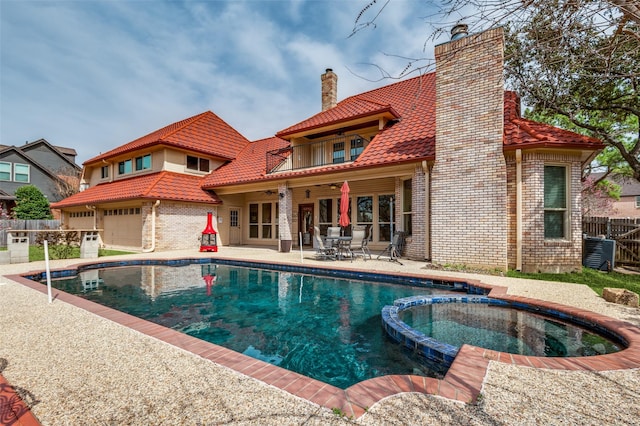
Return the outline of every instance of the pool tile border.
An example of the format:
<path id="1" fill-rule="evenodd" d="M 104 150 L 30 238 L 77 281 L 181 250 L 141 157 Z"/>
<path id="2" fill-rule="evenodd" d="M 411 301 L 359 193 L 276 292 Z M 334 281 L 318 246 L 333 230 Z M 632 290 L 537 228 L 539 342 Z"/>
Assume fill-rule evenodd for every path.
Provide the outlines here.
<path id="1" fill-rule="evenodd" d="M 39 426 L 40 422 L 34 416 L 29 407 L 19 395 L 15 388 L 0 374 L 0 424 L 4 425 L 19 426 Z"/>
<path id="2" fill-rule="evenodd" d="M 254 267 L 359 279 L 391 278 L 427 287 L 436 286 L 444 282 L 453 283 L 456 289 L 465 290 L 470 294 L 484 295 L 516 304 L 537 305 L 547 310 L 557 311 L 596 327 L 614 331 L 627 344 L 627 348 L 617 353 L 579 358 L 545 358 L 509 354 L 468 345 L 462 346 L 443 379 L 406 375 L 393 375 L 374 378 L 356 384 L 344 390 L 308 377 L 201 340 L 55 289 L 53 295 L 55 299 L 68 303 L 224 366 L 329 409 L 338 409 L 348 417 L 360 418 L 373 404 L 387 397 L 400 393 L 413 392 L 435 395 L 467 403 L 475 402 L 481 390 L 490 360 L 534 368 L 568 370 L 601 371 L 636 368 L 640 368 L 640 329 L 629 323 L 592 312 L 551 302 L 517 296 L 507 295 L 507 288 L 487 284 L 477 280 L 442 277 L 435 278 L 404 273 L 384 274 L 356 269 L 342 270 L 319 267 L 308 267 L 284 263 L 239 262 L 233 259 L 214 258 L 215 263 L 250 266 Z M 213 259 L 169 259 L 165 260 L 87 263 L 69 266 L 63 270 L 147 264 L 177 264 L 181 262 L 208 263 Z M 37 271 L 19 275 L 8 275 L 7 278 L 40 292 L 47 293 L 46 286 L 24 277 L 32 277 L 43 272 Z"/>

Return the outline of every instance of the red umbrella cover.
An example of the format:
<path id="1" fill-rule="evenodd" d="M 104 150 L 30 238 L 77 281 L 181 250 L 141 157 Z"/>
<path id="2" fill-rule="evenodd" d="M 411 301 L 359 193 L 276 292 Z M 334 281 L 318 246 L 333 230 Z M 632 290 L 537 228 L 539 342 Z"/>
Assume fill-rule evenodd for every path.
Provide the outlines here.
<path id="1" fill-rule="evenodd" d="M 350 223 L 350 219 L 348 214 L 349 204 L 349 195 L 350 189 L 346 180 L 342 186 L 341 191 L 340 210 L 339 225 L 343 227 L 347 227 Z"/>

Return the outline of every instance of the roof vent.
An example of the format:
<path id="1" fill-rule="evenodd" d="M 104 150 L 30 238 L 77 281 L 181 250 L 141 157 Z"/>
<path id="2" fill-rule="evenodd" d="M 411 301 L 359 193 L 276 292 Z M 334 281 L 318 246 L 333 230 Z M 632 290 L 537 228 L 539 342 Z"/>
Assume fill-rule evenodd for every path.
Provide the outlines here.
<path id="1" fill-rule="evenodd" d="M 451 41 L 453 41 L 459 39 L 468 35 L 468 25 L 466 24 L 456 24 L 451 30 Z"/>

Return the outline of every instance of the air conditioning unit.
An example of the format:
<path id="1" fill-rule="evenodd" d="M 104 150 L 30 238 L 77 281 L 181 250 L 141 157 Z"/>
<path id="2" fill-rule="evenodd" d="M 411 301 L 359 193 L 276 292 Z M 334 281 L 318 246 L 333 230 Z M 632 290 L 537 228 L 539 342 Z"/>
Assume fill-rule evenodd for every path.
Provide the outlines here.
<path id="1" fill-rule="evenodd" d="M 613 270 L 615 265 L 615 240 L 591 237 L 585 237 L 583 243 L 583 266 L 599 270 L 608 272 Z"/>

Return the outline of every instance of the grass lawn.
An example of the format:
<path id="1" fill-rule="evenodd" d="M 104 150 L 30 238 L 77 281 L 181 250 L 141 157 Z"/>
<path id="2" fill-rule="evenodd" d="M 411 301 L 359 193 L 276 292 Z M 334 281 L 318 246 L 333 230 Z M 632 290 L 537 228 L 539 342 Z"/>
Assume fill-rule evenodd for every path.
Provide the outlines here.
<path id="1" fill-rule="evenodd" d="M 534 279 L 542 280 L 584 284 L 588 286 L 601 296 L 603 288 L 607 287 L 614 288 L 623 288 L 634 292 L 640 294 L 640 275 L 636 274 L 626 274 L 615 272 L 605 273 L 589 268 L 583 268 L 582 273 L 548 274 L 543 273 L 527 274 L 514 271 L 507 272 L 507 277 Z"/>
<path id="2" fill-rule="evenodd" d="M 44 246 L 29 246 L 29 261 L 31 262 L 44 260 Z M 122 251 L 103 249 L 98 249 L 98 257 L 126 254 L 130 254 L 133 252 Z M 80 247 L 71 247 L 69 255 L 65 258 L 80 258 Z M 55 249 L 50 248 L 49 253 L 49 259 L 56 259 L 59 258 L 55 256 Z"/>

